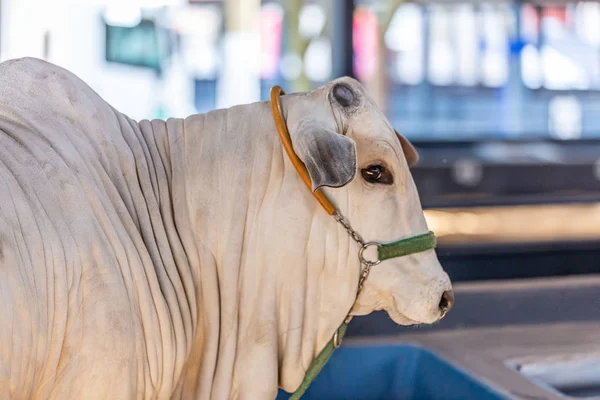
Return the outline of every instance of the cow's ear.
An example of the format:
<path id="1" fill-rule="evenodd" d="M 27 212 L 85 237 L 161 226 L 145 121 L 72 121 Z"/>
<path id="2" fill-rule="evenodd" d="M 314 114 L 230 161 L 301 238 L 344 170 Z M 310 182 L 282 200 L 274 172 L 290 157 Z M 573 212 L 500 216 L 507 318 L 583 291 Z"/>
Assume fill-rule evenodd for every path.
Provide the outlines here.
<path id="1" fill-rule="evenodd" d="M 402 135 L 395 131 L 395 132 L 398 137 L 400 141 L 403 152 L 407 160 L 409 166 L 413 166 L 417 164 L 419 160 L 419 155 L 417 151 L 410 141 Z"/>
<path id="2" fill-rule="evenodd" d="M 313 192 L 324 186 L 337 188 L 346 185 L 355 177 L 357 168 L 356 145 L 352 139 L 326 128 L 321 124 L 315 121 L 303 121 L 296 129 L 293 136 L 293 144 L 295 152 L 305 165 L 310 176 Z"/>

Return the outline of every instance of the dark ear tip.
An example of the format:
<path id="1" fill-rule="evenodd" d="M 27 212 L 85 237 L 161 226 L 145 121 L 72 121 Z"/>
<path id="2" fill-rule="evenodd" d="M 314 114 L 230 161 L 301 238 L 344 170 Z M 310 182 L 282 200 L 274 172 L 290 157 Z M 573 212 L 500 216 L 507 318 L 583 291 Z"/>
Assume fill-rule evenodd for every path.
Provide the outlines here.
<path id="1" fill-rule="evenodd" d="M 335 189 L 343 187 L 347 185 L 353 178 L 354 180 L 354 176 L 351 177 L 351 178 L 343 182 L 337 183 L 329 182 L 323 183 L 319 183 L 317 184 L 313 182 L 312 184 L 312 188 L 311 189 L 313 193 L 317 192 L 318 190 L 326 187 Z"/>
<path id="2" fill-rule="evenodd" d="M 355 101 L 356 97 L 351 87 L 344 83 L 337 83 L 333 88 L 332 92 L 333 92 L 334 97 L 341 106 L 346 107 L 352 105 Z"/>

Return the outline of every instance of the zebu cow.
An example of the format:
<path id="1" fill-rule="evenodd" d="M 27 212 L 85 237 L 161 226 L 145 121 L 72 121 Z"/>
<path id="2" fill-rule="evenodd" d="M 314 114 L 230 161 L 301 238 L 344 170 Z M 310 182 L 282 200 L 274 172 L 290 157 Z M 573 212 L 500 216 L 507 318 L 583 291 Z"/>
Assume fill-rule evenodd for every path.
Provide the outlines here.
<path id="1" fill-rule="evenodd" d="M 279 386 L 290 392 L 298 387 L 309 364 L 349 313 L 360 316 L 382 308 L 399 324 L 431 323 L 442 317 L 451 301 L 451 285 L 432 250 L 384 262 L 375 267 L 355 303 L 360 268 L 356 245 L 343 227 L 327 215 L 306 189 L 281 147 L 268 103 L 263 102 L 177 119 L 135 122 L 111 107 L 84 83 L 64 69 L 36 59 L 18 59 L 0 65 L 0 399 L 130 399 L 134 398 L 229 399 L 274 399 Z M 398 136 L 356 80 L 343 78 L 310 92 L 282 97 L 282 107 L 296 152 L 308 168 L 314 189 L 321 187 L 364 238 L 388 241 L 428 232 L 408 165 L 418 157 L 408 141 Z"/>

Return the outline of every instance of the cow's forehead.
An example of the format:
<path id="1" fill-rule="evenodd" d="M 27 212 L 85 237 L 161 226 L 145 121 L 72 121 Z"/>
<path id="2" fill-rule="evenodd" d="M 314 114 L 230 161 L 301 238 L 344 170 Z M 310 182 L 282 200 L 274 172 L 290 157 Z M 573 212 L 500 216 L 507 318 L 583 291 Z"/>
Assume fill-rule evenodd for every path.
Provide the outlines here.
<path id="1" fill-rule="evenodd" d="M 368 94 L 361 84 L 353 80 L 360 90 L 360 105 L 354 110 L 346 115 L 348 125 L 355 134 L 366 137 L 371 138 L 389 141 L 391 145 L 397 141 L 395 131 L 384 114 Z"/>
<path id="2" fill-rule="evenodd" d="M 395 131 L 384 114 L 376 104 L 368 93 L 364 86 L 358 81 L 349 77 L 341 77 L 315 89 L 305 92 L 294 93 L 290 97 L 297 100 L 295 103 L 296 107 L 300 107 L 300 114 L 325 115 L 329 115 L 350 130 L 353 136 L 367 139 L 387 141 L 392 147 L 400 146 Z M 334 111 L 341 108 L 332 106 L 332 102 L 331 93 L 334 86 L 341 83 L 349 86 L 360 99 L 358 106 L 354 107 L 346 112 L 343 112 L 343 117 Z M 311 102 L 307 103 L 301 100 L 311 98 Z M 343 123 L 340 119 L 344 119 Z"/>

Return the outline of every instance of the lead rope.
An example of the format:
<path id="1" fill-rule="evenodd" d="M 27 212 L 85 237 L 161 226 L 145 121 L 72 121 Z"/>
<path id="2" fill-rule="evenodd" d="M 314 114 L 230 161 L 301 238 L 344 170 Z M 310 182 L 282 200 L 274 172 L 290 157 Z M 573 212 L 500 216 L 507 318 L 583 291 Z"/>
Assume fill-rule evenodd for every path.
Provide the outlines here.
<path id="1" fill-rule="evenodd" d="M 335 332 L 332 338 L 310 365 L 301 384 L 288 400 L 298 400 L 306 391 L 310 385 L 316 378 L 328 361 L 335 350 L 340 347 L 342 341 L 352 317 L 350 314 L 350 310 L 343 323 Z M 366 243 L 358 233 L 353 229 L 348 221 L 336 210 L 332 215 L 336 221 L 340 223 L 354 241 L 360 246 L 359 257 L 361 268 L 356 297 L 353 306 L 361 292 L 372 267 L 380 263 L 380 261 L 370 261 L 365 259 L 363 253 L 366 248 L 371 245 L 379 245 L 375 243 Z"/>

